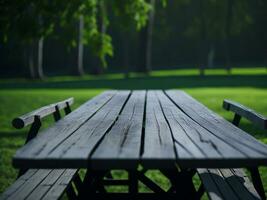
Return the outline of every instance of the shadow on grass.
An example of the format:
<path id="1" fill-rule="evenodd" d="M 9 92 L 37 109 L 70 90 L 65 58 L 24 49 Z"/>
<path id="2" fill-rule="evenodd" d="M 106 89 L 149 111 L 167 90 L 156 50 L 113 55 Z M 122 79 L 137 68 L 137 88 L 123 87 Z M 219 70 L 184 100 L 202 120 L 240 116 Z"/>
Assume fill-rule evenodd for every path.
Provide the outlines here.
<path id="1" fill-rule="evenodd" d="M 242 121 L 239 127 L 241 129 L 248 133 L 254 137 L 256 137 L 258 139 L 262 139 L 266 138 L 267 134 L 267 130 L 264 130 L 259 128 L 255 125 L 254 125 L 251 123 L 242 123 Z"/>
<path id="2" fill-rule="evenodd" d="M 0 132 L 0 140 L 1 146 L 0 150 L 6 149 L 13 150 L 11 149 L 16 150 L 22 146 L 23 145 L 26 138 L 27 132 L 23 131 L 18 132 L 20 131 L 15 132 L 11 131 L 9 132 Z"/>
<path id="3" fill-rule="evenodd" d="M 60 88 L 58 89 L 71 88 L 73 89 L 78 88 L 82 88 L 91 89 L 96 88 L 119 89 L 161 89 L 180 88 L 215 87 L 246 87 L 267 88 L 267 75 L 208 75 L 203 77 L 199 76 L 176 76 L 154 77 L 135 77 L 126 79 L 122 78 L 115 79 L 107 78 L 100 78 L 84 80 L 79 80 L 53 81 L 40 81 L 18 82 L 4 82 L 0 83 L 0 89 L 11 89 L 26 88 L 30 89 L 49 88 Z"/>
<path id="4" fill-rule="evenodd" d="M 8 132 L 0 132 L 0 139 L 3 138 L 25 138 L 27 134 L 27 132 L 25 131 L 18 131 L 14 132 L 10 131 L 11 132 L 6 131 Z"/>

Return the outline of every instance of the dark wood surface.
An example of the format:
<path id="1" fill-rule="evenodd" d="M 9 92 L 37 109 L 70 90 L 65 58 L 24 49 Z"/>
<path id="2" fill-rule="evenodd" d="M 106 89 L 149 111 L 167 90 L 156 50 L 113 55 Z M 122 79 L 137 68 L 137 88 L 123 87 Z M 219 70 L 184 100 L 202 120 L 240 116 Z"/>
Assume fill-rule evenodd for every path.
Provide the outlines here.
<path id="1" fill-rule="evenodd" d="M 253 123 L 254 124 L 258 126 L 263 129 L 267 129 L 267 118 L 259 114 L 255 111 L 243 105 L 233 101 L 224 99 L 226 100 L 223 101 L 223 108 L 229 111 L 231 111 L 238 115 L 238 116 L 243 117 L 247 119 Z"/>
<path id="2" fill-rule="evenodd" d="M 263 144 L 207 108 L 199 102 L 184 92 L 178 90 L 160 91 L 148 90 L 150 91 L 108 91 L 90 100 L 51 127 L 43 131 L 34 139 L 16 152 L 13 161 L 14 167 L 47 168 L 88 168 L 98 169 L 121 168 L 136 168 L 139 163 L 152 168 L 170 167 L 177 163 L 180 167 L 207 168 L 224 168 L 250 167 L 262 165 L 267 165 L 267 146 Z"/>

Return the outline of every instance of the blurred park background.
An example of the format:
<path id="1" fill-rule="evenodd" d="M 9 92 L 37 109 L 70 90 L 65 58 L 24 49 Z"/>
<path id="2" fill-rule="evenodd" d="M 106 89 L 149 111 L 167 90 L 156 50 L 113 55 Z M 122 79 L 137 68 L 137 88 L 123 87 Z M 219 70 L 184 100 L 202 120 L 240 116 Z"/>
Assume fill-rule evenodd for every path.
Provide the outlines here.
<path id="1" fill-rule="evenodd" d="M 24 144 L 27 130 L 16 130 L 11 127 L 11 120 L 20 115 L 47 104 L 59 101 L 72 96 L 76 99 L 73 107 L 77 107 L 92 97 L 108 89 L 183 89 L 211 109 L 231 121 L 233 116 L 222 109 L 222 101 L 226 98 L 234 100 L 252 108 L 267 117 L 267 0 L 105 0 L 58 0 L 54 1 L 46 0 L 35 1 L 31 0 L 0 0 L 0 6 L 0 188 L 0 194 L 15 180 L 17 171 L 12 167 L 12 157 L 17 149 Z M 263 142 L 267 144 L 267 133 L 258 129 L 243 119 L 241 127 Z M 265 189 L 267 193 L 267 168 L 262 168 L 261 173 L 264 178 Z M 163 179 L 155 174 L 151 174 L 160 182 L 166 184 Z M 47 119 L 43 128 L 48 126 L 52 119 Z"/>

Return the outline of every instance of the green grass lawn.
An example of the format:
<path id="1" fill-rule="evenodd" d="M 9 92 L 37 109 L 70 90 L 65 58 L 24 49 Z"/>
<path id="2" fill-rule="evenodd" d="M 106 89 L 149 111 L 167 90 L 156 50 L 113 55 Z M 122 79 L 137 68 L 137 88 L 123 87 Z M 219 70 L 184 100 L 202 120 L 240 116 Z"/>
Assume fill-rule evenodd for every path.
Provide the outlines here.
<path id="1" fill-rule="evenodd" d="M 75 100 L 73 108 L 77 107 L 89 99 L 107 89 L 172 89 L 176 88 L 183 89 L 208 107 L 228 120 L 232 120 L 233 114 L 222 109 L 222 101 L 226 98 L 235 100 L 254 109 L 263 115 L 267 115 L 267 70 L 264 68 L 255 69 L 234 69 L 232 75 L 227 75 L 223 70 L 207 71 L 207 75 L 203 77 L 198 76 L 198 72 L 195 70 L 158 71 L 152 72 L 150 77 L 134 74 L 130 78 L 126 79 L 120 74 L 107 75 L 98 77 L 87 76 L 80 79 L 76 77 L 67 77 L 49 78 L 45 81 L 11 80 L 1 80 L 0 83 L 0 176 L 0 193 L 4 191 L 6 187 L 13 183 L 16 177 L 16 170 L 12 167 L 11 160 L 16 150 L 24 143 L 27 129 L 23 130 L 16 130 L 11 127 L 11 120 L 15 117 L 44 105 L 73 96 Z M 265 143 L 267 143 L 267 133 L 258 129 L 245 120 L 241 120 L 241 127 Z M 267 193 L 267 168 L 261 168 L 261 172 L 265 187 Z M 149 174 L 159 182 L 169 184 L 163 178 L 155 173 Z M 47 118 L 44 123 L 45 128 L 52 120 L 52 118 Z"/>

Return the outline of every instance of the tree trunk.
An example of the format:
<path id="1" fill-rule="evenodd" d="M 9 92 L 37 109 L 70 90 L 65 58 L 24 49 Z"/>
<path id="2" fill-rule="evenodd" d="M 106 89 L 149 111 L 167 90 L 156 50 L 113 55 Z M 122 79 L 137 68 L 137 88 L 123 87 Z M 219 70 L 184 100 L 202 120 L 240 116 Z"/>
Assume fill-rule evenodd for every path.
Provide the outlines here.
<path id="1" fill-rule="evenodd" d="M 83 39 L 84 23 L 84 17 L 81 15 L 79 19 L 79 28 L 78 35 L 79 33 L 78 40 L 78 48 L 77 65 L 77 75 L 84 75 L 83 57 L 83 51 L 84 53 L 83 48 L 84 50 Z"/>
<path id="2" fill-rule="evenodd" d="M 43 67 L 43 47 L 44 39 L 42 36 L 38 41 L 38 56 L 37 60 L 38 58 L 37 68 L 36 73 L 37 71 L 37 78 L 43 79 L 44 78 Z"/>
<path id="3" fill-rule="evenodd" d="M 150 5 L 152 6 L 152 10 L 149 13 L 148 21 L 146 26 L 140 31 L 139 38 L 140 43 L 139 50 L 139 64 L 138 71 L 140 72 L 144 72 L 148 74 L 151 70 L 152 68 L 151 64 L 152 44 L 152 40 L 153 28 L 155 13 L 155 0 L 150 0 Z"/>
<path id="4" fill-rule="evenodd" d="M 107 26 L 105 19 L 106 21 L 107 9 L 106 11 L 106 6 L 104 0 L 99 0 L 98 8 L 99 8 L 97 23 L 98 21 L 98 29 L 101 33 L 102 37 L 106 32 Z M 93 74 L 102 74 L 104 72 L 104 68 L 105 68 L 104 64 L 100 57 L 97 57 L 95 60 L 95 64 L 93 72 Z M 102 46 L 104 42 L 102 38 L 101 45 Z"/>
<path id="5" fill-rule="evenodd" d="M 29 43 L 26 48 L 24 57 L 25 55 L 27 62 L 26 64 L 29 68 L 29 74 L 30 78 L 35 79 L 42 79 L 44 78 L 43 67 L 43 47 L 44 39 L 42 36 L 39 40 L 35 40 Z"/>
<path id="6" fill-rule="evenodd" d="M 207 64 L 207 60 L 206 59 L 208 54 L 207 41 L 208 40 L 207 35 L 207 28 L 206 21 L 204 13 L 204 9 L 203 0 L 199 0 L 199 12 L 201 24 L 201 32 L 200 37 L 201 35 L 201 41 L 199 47 L 199 64 L 200 74 L 201 76 L 205 75 L 205 68 Z"/>
<path id="7" fill-rule="evenodd" d="M 228 74 L 230 74 L 231 66 L 230 56 L 229 49 L 230 38 L 232 22 L 233 10 L 234 0 L 227 0 L 227 14 L 226 18 L 225 35 L 224 43 L 225 61 L 225 67 L 228 72 Z"/>
<path id="8" fill-rule="evenodd" d="M 29 44 L 28 49 L 28 64 L 30 76 L 30 78 L 34 79 L 35 77 L 35 69 L 34 64 L 35 66 L 34 57 L 34 44 L 33 42 Z"/>
<path id="9" fill-rule="evenodd" d="M 123 31 L 123 33 L 121 35 L 123 46 L 123 62 L 124 72 L 125 78 L 129 78 L 129 70 L 130 72 L 129 67 L 130 69 L 129 62 L 130 64 L 129 59 L 129 42 L 127 37 L 124 36 L 128 34 L 126 33 L 129 31 Z"/>
<path id="10" fill-rule="evenodd" d="M 208 68 L 214 68 L 214 61 L 215 53 L 215 49 L 213 44 L 211 44 L 209 49 L 208 56 Z"/>
<path id="11" fill-rule="evenodd" d="M 149 18 L 147 30 L 147 42 L 146 59 L 146 72 L 149 73 L 152 69 L 151 63 L 152 47 L 152 42 L 153 27 L 154 23 L 155 9 L 155 0 L 150 0 L 150 3 L 152 7 L 152 9 L 149 14 Z"/>

